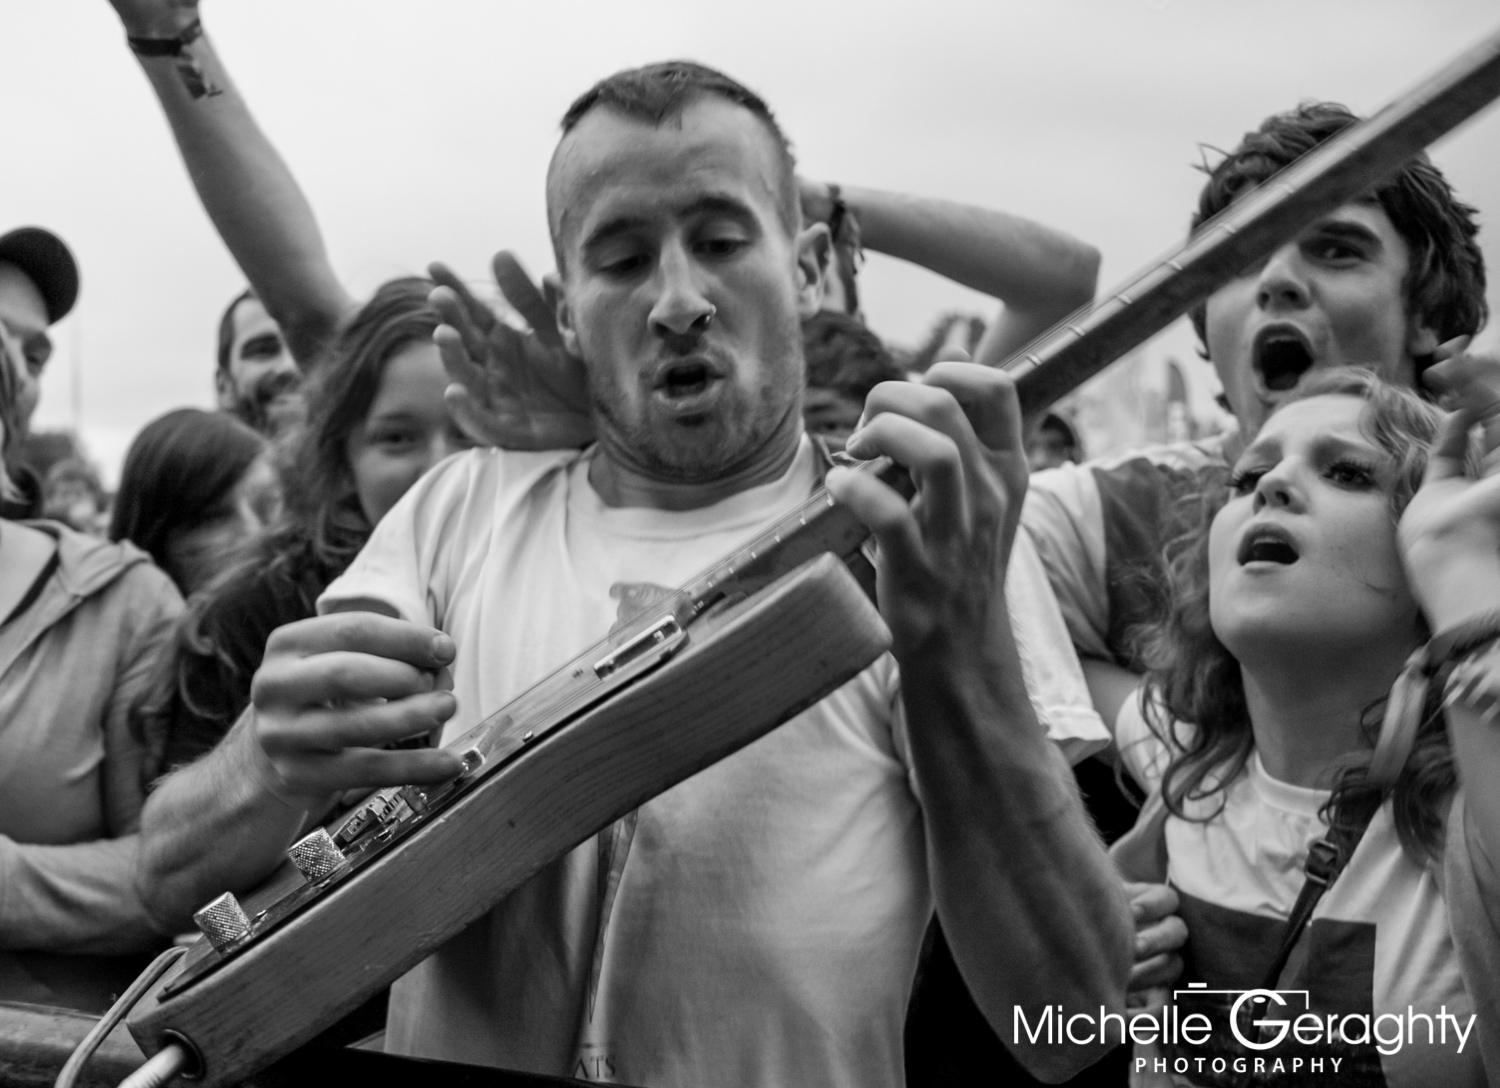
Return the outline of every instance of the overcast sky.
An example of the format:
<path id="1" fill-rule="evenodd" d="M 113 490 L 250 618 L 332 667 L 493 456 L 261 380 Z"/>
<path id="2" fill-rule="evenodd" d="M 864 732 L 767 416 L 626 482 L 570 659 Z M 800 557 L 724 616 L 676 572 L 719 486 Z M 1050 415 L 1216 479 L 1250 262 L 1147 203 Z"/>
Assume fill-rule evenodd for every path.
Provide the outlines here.
<path id="1" fill-rule="evenodd" d="M 1199 186 L 1199 144 L 1228 147 L 1267 113 L 1318 97 L 1370 112 L 1500 25 L 1494 0 L 944 0 L 819 3 L 814 0 L 552 0 L 206 0 L 203 21 L 259 119 L 310 196 L 338 271 L 357 294 L 439 258 L 478 280 L 496 248 L 514 248 L 537 274 L 551 267 L 543 214 L 543 173 L 565 105 L 597 78 L 621 67 L 682 55 L 720 67 L 763 93 L 777 112 L 807 173 L 824 179 L 929 194 L 1003 208 L 1066 229 L 1103 250 L 1102 289 L 1179 240 Z M 111 476 L 134 431 L 171 406 L 211 403 L 215 322 L 243 282 L 198 205 L 149 89 L 105 0 L 4 0 L 0 20 L 5 169 L 0 174 L 0 226 L 42 223 L 66 237 L 83 266 L 81 305 L 55 332 L 59 350 L 46 378 L 38 427 L 78 425 Z M 861 288 L 873 327 L 897 343 L 917 342 L 938 311 L 990 308 L 981 298 L 919 270 L 875 257 Z M 1487 253 L 1500 252 L 1500 113 L 1493 109 L 1434 149 L 1461 194 L 1485 213 Z M 1182 354 L 1192 343 L 1179 328 L 1169 341 Z"/>

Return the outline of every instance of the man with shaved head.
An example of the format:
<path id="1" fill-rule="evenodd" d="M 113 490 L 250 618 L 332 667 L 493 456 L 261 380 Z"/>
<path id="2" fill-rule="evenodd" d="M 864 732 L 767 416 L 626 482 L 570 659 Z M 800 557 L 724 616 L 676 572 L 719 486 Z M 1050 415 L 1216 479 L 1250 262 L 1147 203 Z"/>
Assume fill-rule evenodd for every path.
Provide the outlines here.
<path id="1" fill-rule="evenodd" d="M 738 83 L 699 65 L 676 61 L 613 75 L 572 106 L 548 175 L 548 209 L 559 268 L 555 324 L 586 372 L 597 442 L 582 451 L 474 450 L 444 462 L 409 491 L 319 603 L 322 615 L 273 634 L 250 708 L 217 750 L 163 782 L 145 815 L 141 894 L 165 928 L 223 890 L 245 891 L 345 789 L 448 780 L 461 769 L 449 750 L 380 750 L 388 742 L 441 727 L 449 740 L 805 499 L 821 481 L 871 528 L 879 546 L 878 592 L 895 649 L 843 688 L 761 740 L 656 798 L 542 871 L 393 987 L 386 1046 L 401 1053 L 643 1085 L 900 1085 L 903 1017 L 924 930 L 935 909 L 983 1010 L 1008 1035 L 1018 1005 L 1035 1024 L 1045 1006 L 1119 1009 L 1129 954 L 1125 902 L 1049 732 L 1067 712 L 1063 630 L 1033 552 L 1015 535 L 1026 470 L 1014 390 L 1003 374 L 963 363 L 936 366 L 924 382 L 878 385 L 848 449 L 861 458 L 886 454 L 910 468 L 919 489 L 912 503 L 866 474 L 826 468 L 801 426 L 801 320 L 819 306 L 829 232 L 800 220 L 790 148 L 765 103 Z M 1018 1037 L 1018 1056 L 1034 1070 L 1059 1078 L 1097 1055 Z M 435 690 L 434 675 L 451 667 L 453 691 Z"/>

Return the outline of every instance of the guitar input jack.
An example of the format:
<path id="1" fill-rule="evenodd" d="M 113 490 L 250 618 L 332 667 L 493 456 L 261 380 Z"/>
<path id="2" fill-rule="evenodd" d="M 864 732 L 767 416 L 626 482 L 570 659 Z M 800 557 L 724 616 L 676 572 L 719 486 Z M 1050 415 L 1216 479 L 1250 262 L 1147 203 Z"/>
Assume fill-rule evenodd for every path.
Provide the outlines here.
<path id="1" fill-rule="evenodd" d="M 75 1088 L 84 1067 L 102 1042 L 119 1024 L 144 995 L 186 951 L 186 947 L 175 947 L 162 952 L 131 984 L 77 1046 L 63 1066 L 54 1083 L 54 1088 Z M 171 1041 L 121 1082 L 119 1088 L 158 1088 L 180 1074 L 187 1073 L 191 1076 L 190 1068 L 197 1062 L 186 1040 Z"/>

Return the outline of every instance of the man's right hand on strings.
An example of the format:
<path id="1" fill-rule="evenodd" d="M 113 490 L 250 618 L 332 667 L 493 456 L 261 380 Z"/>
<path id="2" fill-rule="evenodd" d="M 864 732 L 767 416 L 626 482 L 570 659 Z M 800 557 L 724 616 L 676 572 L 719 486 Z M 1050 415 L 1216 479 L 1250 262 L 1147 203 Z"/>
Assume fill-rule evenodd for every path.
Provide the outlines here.
<path id="1" fill-rule="evenodd" d="M 253 681 L 251 703 L 224 741 L 200 761 L 162 781 L 144 810 L 137 889 L 150 917 L 162 932 L 181 931 L 196 908 L 224 890 L 238 893 L 255 885 L 282 863 L 286 847 L 328 813 L 340 791 L 448 781 L 463 770 L 458 755 L 442 748 L 387 750 L 382 746 L 439 728 L 455 711 L 454 697 L 442 687 L 442 674 L 455 656 L 451 638 L 434 629 L 371 612 L 345 612 L 317 617 L 280 627 L 269 639 L 265 658 Z"/>
<path id="2" fill-rule="evenodd" d="M 252 683 L 252 745 L 269 792 L 308 810 L 342 790 L 447 781 L 462 772 L 460 758 L 443 748 L 384 750 L 384 746 L 439 728 L 457 709 L 452 694 L 441 688 L 440 673 L 454 658 L 452 638 L 431 628 L 369 612 L 349 612 L 311 618 L 276 629 L 268 640 L 265 658 Z"/>

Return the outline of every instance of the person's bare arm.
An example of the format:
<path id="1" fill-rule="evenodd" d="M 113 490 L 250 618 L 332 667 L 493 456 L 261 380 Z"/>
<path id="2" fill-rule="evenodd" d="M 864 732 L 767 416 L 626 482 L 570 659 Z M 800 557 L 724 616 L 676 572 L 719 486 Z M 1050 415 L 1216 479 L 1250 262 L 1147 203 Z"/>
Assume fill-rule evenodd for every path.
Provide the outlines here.
<path id="1" fill-rule="evenodd" d="M 226 737 L 209 755 L 167 777 L 151 795 L 143 815 L 137 889 L 153 921 L 167 933 L 187 927 L 192 912 L 225 890 L 237 893 L 254 886 L 279 865 L 285 850 L 310 821 L 322 817 L 342 790 L 445 781 L 462 771 L 458 756 L 444 749 L 380 750 L 381 745 L 432 730 L 450 717 L 455 705 L 450 693 L 435 689 L 435 672 L 453 660 L 452 640 L 435 630 L 368 612 L 321 616 L 278 628 L 268 641 L 266 657 L 252 684 L 252 703 Z"/>
<path id="2" fill-rule="evenodd" d="M 1437 354 L 1442 361 L 1429 369 L 1424 379 L 1456 410 L 1435 439 L 1423 483 L 1403 514 L 1397 532 L 1408 579 L 1432 630 L 1439 634 L 1500 613 L 1500 355 L 1467 352 L 1468 337 L 1441 346 Z M 1475 660 L 1458 665 L 1446 717 L 1459 780 L 1466 793 L 1465 816 L 1491 863 L 1500 858 L 1500 792 L 1494 785 L 1500 778 L 1500 732 L 1495 723 L 1500 714 L 1500 650 L 1493 645 Z M 1467 474 L 1471 430 L 1480 426 L 1485 456 L 1482 477 L 1476 480 Z"/>
<path id="3" fill-rule="evenodd" d="M 1003 373 L 973 364 L 939 363 L 920 384 L 889 382 L 875 388 L 866 404 L 867 423 L 850 438 L 849 451 L 858 458 L 887 454 L 911 469 L 919 490 L 910 504 L 872 477 L 843 470 L 829 472 L 828 489 L 870 527 L 879 543 L 878 600 L 894 637 L 913 768 L 923 806 L 929 868 L 939 916 L 963 977 L 991 1025 L 1035 1074 L 1060 1079 L 1098 1058 L 1105 1048 L 1033 1045 L 1011 1034 L 1018 1006 L 1033 1025 L 1049 1004 L 1072 1010 L 1122 1009 L 1132 961 L 1133 924 L 1121 881 L 1088 820 L 1069 768 L 1034 716 L 1011 631 L 1003 583 L 1027 479 L 1015 387 Z"/>
<path id="4" fill-rule="evenodd" d="M 316 362 L 355 303 L 333 272 L 313 211 L 286 164 L 256 122 L 205 33 L 187 48 L 218 93 L 194 98 L 171 57 L 138 57 L 160 102 L 193 183 L 212 222 L 270 316 L 280 327 L 295 358 L 304 371 Z M 199 16 L 197 0 L 111 0 L 129 37 L 168 38 L 176 36 Z"/>
<path id="5" fill-rule="evenodd" d="M 906 195 L 853 186 L 841 186 L 842 198 L 857 219 L 865 248 L 905 260 L 1002 301 L 1003 307 L 989 326 L 974 361 L 994 367 L 1041 332 L 1094 297 L 1100 257 L 1097 249 L 1056 229 L 1004 212 L 935 198 Z M 804 215 L 826 222 L 832 210 L 826 183 L 799 178 Z"/>
<path id="6" fill-rule="evenodd" d="M 1094 707 L 1109 728 L 1113 730 L 1120 711 L 1127 700 L 1136 696 L 1144 680 L 1140 675 L 1112 662 L 1093 657 L 1080 656 L 1080 663 Z"/>

